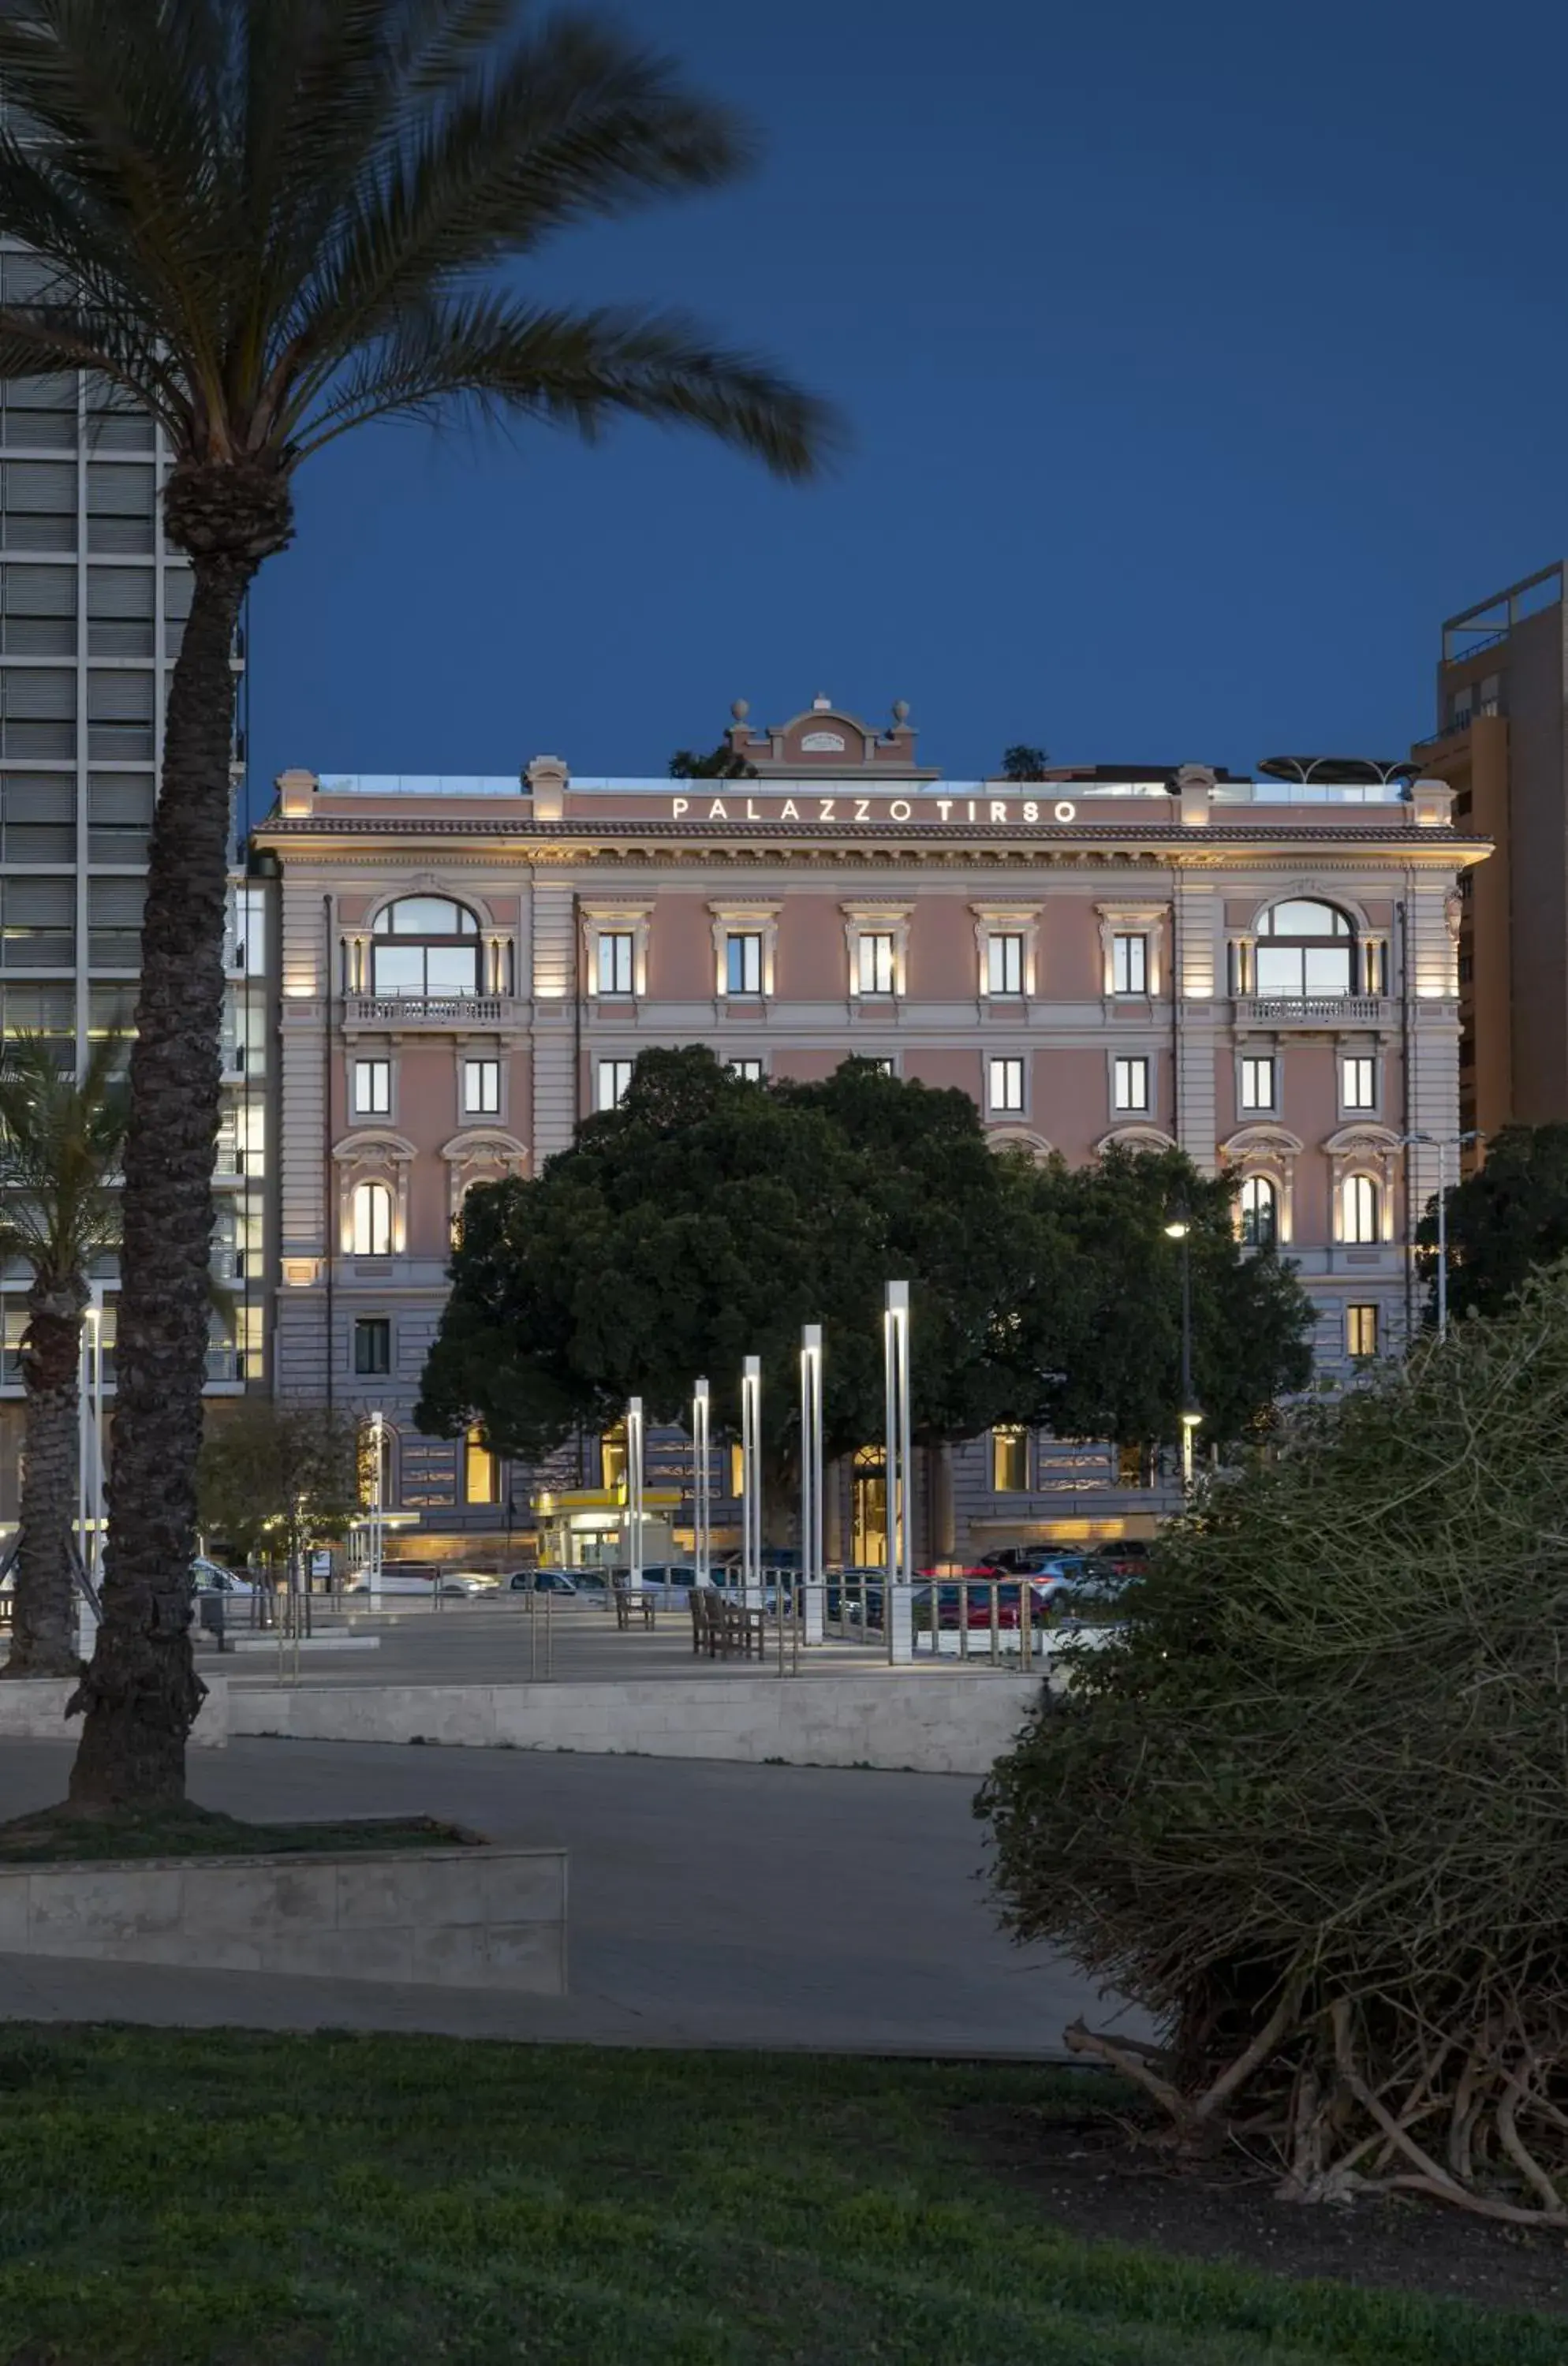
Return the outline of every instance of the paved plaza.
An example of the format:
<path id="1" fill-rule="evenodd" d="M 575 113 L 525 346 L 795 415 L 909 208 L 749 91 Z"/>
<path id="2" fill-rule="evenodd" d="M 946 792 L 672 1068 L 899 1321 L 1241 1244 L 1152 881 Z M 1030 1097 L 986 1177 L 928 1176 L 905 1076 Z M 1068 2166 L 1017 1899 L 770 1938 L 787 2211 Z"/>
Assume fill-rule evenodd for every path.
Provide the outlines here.
<path id="1" fill-rule="evenodd" d="M 1060 2053 L 1062 2028 L 1080 2012 L 1107 2017 L 1083 1980 L 1042 1950 L 1018 1951 L 998 1932 L 982 1877 L 985 1830 L 972 1816 L 975 1782 L 962 1777 L 678 1761 L 237 1740 L 224 1752 L 191 1759 L 191 1792 L 202 1804 L 254 1819 L 429 1811 L 502 1840 L 564 1843 L 570 1852 L 570 1995 L 559 2000 L 63 1960 L 0 1956 L 0 2017 L 33 2020 L 118 2020 L 172 2024 L 425 2030 L 459 2035 L 634 2045 L 801 2047 L 830 2052 L 1050 2057 Z M 72 1752 L 69 1743 L 0 1743 L 0 1793 L 11 1816 L 42 1806 L 64 1793 Z"/>

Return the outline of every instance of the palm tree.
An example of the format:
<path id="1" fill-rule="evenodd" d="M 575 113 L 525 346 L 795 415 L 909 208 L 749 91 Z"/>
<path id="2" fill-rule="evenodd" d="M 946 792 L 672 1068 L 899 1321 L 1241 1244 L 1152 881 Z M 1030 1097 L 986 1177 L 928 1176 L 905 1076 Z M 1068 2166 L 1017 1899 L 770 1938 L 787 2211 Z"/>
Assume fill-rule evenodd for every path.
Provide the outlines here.
<path id="1" fill-rule="evenodd" d="M 164 492 L 166 531 L 193 562 L 193 599 L 170 689 L 160 795 L 151 849 L 126 1155 L 110 1533 L 97 1648 L 77 1696 L 86 1714 L 71 1793 L 82 1806 L 150 1805 L 183 1797 L 185 1740 L 200 1696 L 189 1646 L 187 1590 L 205 1362 L 233 692 L 230 658 L 242 602 L 261 564 L 292 538 L 294 473 L 309 455 L 365 422 L 395 416 L 434 421 L 463 408 L 500 421 L 555 422 L 591 438 L 619 413 L 702 428 L 792 479 L 812 472 L 830 429 L 824 409 L 777 373 L 671 315 L 543 307 L 486 275 L 580 221 L 727 181 L 745 161 L 746 141 L 726 111 L 683 89 L 672 67 L 585 16 L 531 20 L 526 0 L 34 0 L 0 17 L 0 74 L 14 128 L 0 130 L 0 225 L 56 267 L 39 299 L 0 307 L 0 377 L 79 368 L 129 392 L 159 419 L 175 454 Z"/>
<path id="2" fill-rule="evenodd" d="M 2 1673 L 10 1677 L 70 1675 L 78 1673 L 71 1546 L 77 1482 L 80 1346 L 91 1263 L 118 1241 L 119 1212 L 115 1183 L 125 1134 L 127 1097 L 123 1078 L 114 1074 L 120 1045 L 111 1038 L 94 1045 L 80 1082 L 59 1065 L 52 1047 L 34 1038 L 7 1042 L 0 1070 L 0 1263 L 24 1262 L 31 1271 L 22 1348 L 26 1428 L 10 1656 Z"/>

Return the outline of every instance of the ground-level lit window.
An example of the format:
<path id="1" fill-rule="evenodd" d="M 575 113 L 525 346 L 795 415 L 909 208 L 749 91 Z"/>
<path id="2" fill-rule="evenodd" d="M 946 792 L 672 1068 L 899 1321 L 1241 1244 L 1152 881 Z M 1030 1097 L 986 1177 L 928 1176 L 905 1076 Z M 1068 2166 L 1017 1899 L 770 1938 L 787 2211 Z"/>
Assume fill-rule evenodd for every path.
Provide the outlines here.
<path id="1" fill-rule="evenodd" d="M 1025 1492 L 1027 1488 L 1027 1434 L 1022 1429 L 1010 1427 L 995 1429 L 991 1435 L 993 1491 L 999 1493 Z"/>

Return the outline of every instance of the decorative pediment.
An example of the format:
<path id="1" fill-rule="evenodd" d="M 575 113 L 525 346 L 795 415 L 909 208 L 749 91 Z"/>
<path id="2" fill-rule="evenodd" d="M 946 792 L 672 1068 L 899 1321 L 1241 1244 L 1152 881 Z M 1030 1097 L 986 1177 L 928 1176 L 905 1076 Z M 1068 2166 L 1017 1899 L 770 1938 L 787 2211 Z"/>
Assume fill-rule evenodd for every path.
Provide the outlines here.
<path id="1" fill-rule="evenodd" d="M 1237 1162 L 1249 1158 L 1292 1159 L 1302 1155 L 1304 1145 L 1303 1140 L 1282 1126 L 1271 1123 L 1253 1123 L 1238 1129 L 1220 1145 L 1221 1155 L 1228 1161 Z"/>
<path id="2" fill-rule="evenodd" d="M 389 1129 L 357 1129 L 340 1139 L 333 1147 L 332 1155 L 334 1161 L 343 1164 L 378 1161 L 400 1164 L 413 1161 L 417 1154 L 415 1145 L 401 1135 Z"/>
<path id="3" fill-rule="evenodd" d="M 1325 1141 L 1322 1147 L 1331 1157 L 1342 1159 L 1363 1157 L 1385 1159 L 1396 1154 L 1403 1147 L 1400 1135 L 1383 1125 L 1359 1121 L 1344 1127 Z"/>
<path id="4" fill-rule="evenodd" d="M 1168 1151 L 1179 1147 L 1173 1136 L 1159 1127 L 1150 1124 L 1134 1124 L 1114 1127 L 1092 1145 L 1097 1155 L 1114 1146 L 1135 1151 Z"/>

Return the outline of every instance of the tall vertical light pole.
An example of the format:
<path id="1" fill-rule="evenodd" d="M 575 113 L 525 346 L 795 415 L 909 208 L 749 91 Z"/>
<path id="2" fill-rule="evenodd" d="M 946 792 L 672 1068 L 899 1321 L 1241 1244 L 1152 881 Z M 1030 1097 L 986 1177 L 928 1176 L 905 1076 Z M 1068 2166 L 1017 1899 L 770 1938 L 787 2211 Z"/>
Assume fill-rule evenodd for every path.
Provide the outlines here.
<path id="1" fill-rule="evenodd" d="M 884 1625 L 889 1662 L 909 1662 L 913 1655 L 912 1592 L 912 1536 L 909 1287 L 907 1279 L 886 1283 L 884 1324 L 885 1349 L 886 1550 Z"/>
<path id="2" fill-rule="evenodd" d="M 77 1628 L 79 1654 L 85 1659 L 92 1655 L 96 1622 L 94 1597 L 103 1506 L 101 1403 L 103 1285 L 94 1283 L 80 1334 L 78 1385 L 78 1482 L 77 1533 L 79 1580 Z"/>
<path id="3" fill-rule="evenodd" d="M 1190 1217 L 1185 1205 L 1179 1202 L 1172 1210 L 1164 1228 L 1167 1235 L 1180 1244 L 1181 1331 L 1180 1335 L 1180 1402 L 1179 1410 L 1182 1486 L 1185 1494 L 1192 1488 L 1195 1434 L 1203 1417 L 1194 1397 L 1191 1362 L 1192 1333 L 1190 1274 Z"/>
<path id="4" fill-rule="evenodd" d="M 644 1560 L 644 1425 L 643 1404 L 640 1395 L 629 1399 L 626 1417 L 626 1501 L 629 1571 L 627 1587 L 629 1594 L 641 1594 Z"/>
<path id="5" fill-rule="evenodd" d="M 710 1456 L 710 1391 L 707 1378 L 700 1378 L 694 1382 L 692 1429 L 693 1441 L 694 1559 L 697 1585 L 711 1584 L 711 1477 Z"/>
<path id="6" fill-rule="evenodd" d="M 761 1606 L 761 1492 L 760 1417 L 761 1380 L 761 1358 L 755 1355 L 744 1358 L 741 1391 L 742 1501 L 742 1600 L 750 1607 Z"/>
<path id="7" fill-rule="evenodd" d="M 373 1597 L 379 1597 L 383 1563 L 385 1500 L 384 1484 L 385 1425 L 382 1409 L 377 1406 L 370 1414 L 370 1432 L 372 1466 L 368 1528 L 367 1587 Z"/>
<path id="8" fill-rule="evenodd" d="M 805 1642 L 809 1645 L 821 1643 L 824 1625 L 822 1330 L 819 1324 L 803 1325 L 800 1357 L 801 1413 L 800 1430 L 801 1494 L 800 1538 L 801 1553 L 801 1596 Z"/>
<path id="9" fill-rule="evenodd" d="M 1422 1146 L 1436 1147 L 1438 1157 L 1438 1185 L 1437 1198 L 1438 1257 L 1436 1281 L 1436 1312 L 1438 1338 L 1440 1345 L 1446 1338 L 1448 1324 L 1448 1287 L 1447 1159 L 1449 1149 L 1461 1149 L 1465 1144 L 1483 1139 L 1481 1129 L 1470 1129 L 1452 1136 L 1438 1137 L 1426 1132 L 1416 1132 L 1401 1137 L 1401 1147 Z"/>

